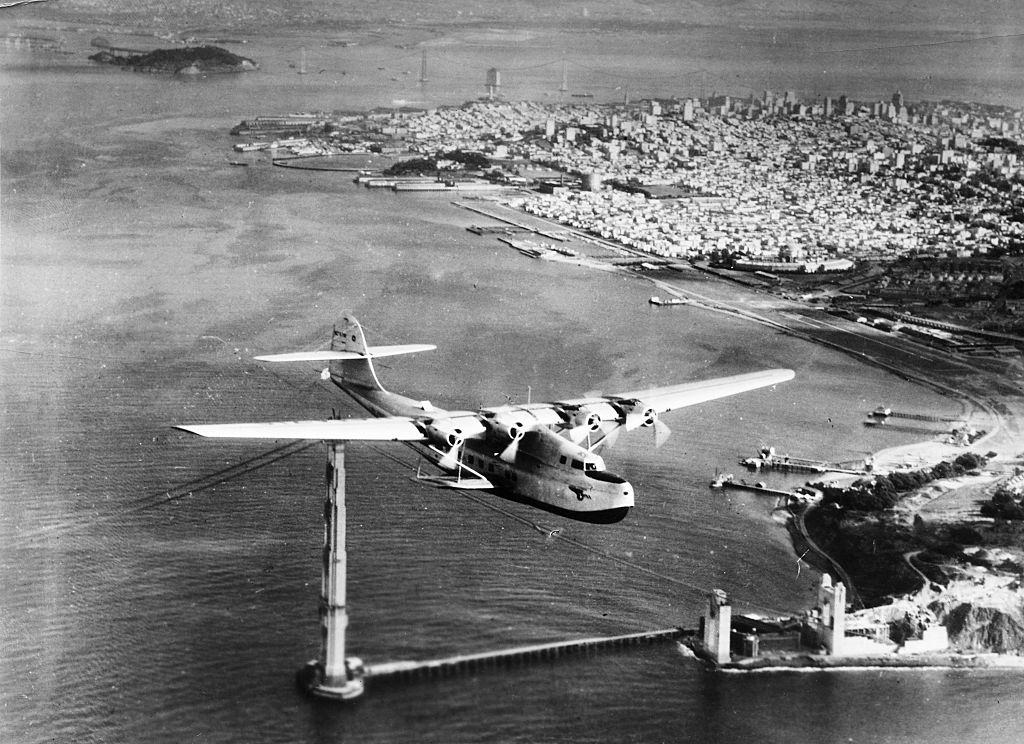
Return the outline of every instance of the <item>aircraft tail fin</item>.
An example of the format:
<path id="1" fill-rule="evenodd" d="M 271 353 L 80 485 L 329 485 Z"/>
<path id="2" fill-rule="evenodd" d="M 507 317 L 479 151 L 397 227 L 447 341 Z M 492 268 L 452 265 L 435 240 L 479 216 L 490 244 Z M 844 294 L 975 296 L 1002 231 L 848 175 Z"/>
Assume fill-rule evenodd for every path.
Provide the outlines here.
<path id="1" fill-rule="evenodd" d="M 340 384 L 379 390 L 384 390 L 378 379 L 372 363 L 372 358 L 431 350 L 437 347 L 427 344 L 416 344 L 381 346 L 368 346 L 361 326 L 355 318 L 347 314 L 334 327 L 329 350 L 257 356 L 255 360 L 273 362 L 288 362 L 307 361 L 328 362 L 328 366 L 323 375 L 324 379 L 333 379 Z"/>
<path id="2" fill-rule="evenodd" d="M 352 315 L 346 314 L 334 327 L 330 347 L 332 351 L 355 353 L 359 357 L 344 359 L 330 363 L 331 376 L 344 383 L 372 389 L 384 390 L 376 374 L 361 325 Z"/>

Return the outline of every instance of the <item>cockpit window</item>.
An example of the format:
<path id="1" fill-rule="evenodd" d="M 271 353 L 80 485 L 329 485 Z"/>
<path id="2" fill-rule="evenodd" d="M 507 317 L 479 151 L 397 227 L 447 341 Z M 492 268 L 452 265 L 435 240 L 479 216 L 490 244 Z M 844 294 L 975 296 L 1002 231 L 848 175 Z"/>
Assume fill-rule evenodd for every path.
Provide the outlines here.
<path id="1" fill-rule="evenodd" d="M 572 469 L 573 468 L 582 470 L 583 468 L 583 462 L 579 460 L 575 459 L 574 458 L 571 462 Z"/>
<path id="2" fill-rule="evenodd" d="M 587 461 L 589 462 L 584 462 L 584 469 L 587 471 L 593 471 L 598 469 L 596 463 Z"/>

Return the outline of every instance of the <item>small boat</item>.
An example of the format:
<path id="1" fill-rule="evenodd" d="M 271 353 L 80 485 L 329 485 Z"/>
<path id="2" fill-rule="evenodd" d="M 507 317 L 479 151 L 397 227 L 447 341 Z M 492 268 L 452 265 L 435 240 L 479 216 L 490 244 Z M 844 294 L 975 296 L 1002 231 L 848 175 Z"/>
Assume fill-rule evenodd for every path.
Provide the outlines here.
<path id="1" fill-rule="evenodd" d="M 681 298 L 669 298 L 663 299 L 658 296 L 652 296 L 649 300 L 650 304 L 658 306 L 667 305 L 683 305 L 688 304 L 688 300 Z"/>

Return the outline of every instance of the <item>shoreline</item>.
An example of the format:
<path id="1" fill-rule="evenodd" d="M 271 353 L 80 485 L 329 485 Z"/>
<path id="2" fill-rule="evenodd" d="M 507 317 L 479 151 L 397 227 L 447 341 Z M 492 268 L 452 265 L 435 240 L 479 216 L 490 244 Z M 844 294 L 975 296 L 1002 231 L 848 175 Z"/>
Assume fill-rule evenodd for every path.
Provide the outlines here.
<path id="1" fill-rule="evenodd" d="M 984 411 L 995 425 L 971 446 L 1003 437 L 1009 424 L 1021 421 L 1021 412 L 1010 410 L 1006 396 L 991 395 L 987 398 L 975 391 L 960 389 L 916 370 L 910 370 L 897 366 L 893 361 L 876 358 L 863 352 L 800 330 L 783 319 L 771 318 L 769 314 L 779 310 L 775 307 L 758 313 L 746 308 L 733 307 L 722 301 L 703 297 L 691 290 L 683 289 L 664 279 L 631 272 L 614 265 L 600 268 L 614 271 L 646 281 L 661 291 L 699 307 L 716 312 L 722 312 L 773 328 L 796 338 L 840 352 L 861 362 L 886 371 L 906 381 L 923 386 L 962 405 L 966 402 Z M 897 445 L 871 453 L 876 463 L 893 461 L 922 448 L 952 447 L 931 439 L 902 445 Z M 520 211 L 507 202 L 501 202 L 503 207 L 537 220 L 551 224 L 560 230 L 586 235 L 584 231 L 541 217 Z M 818 307 L 791 299 L 782 299 L 771 293 L 766 294 L 773 302 L 783 303 L 804 311 L 821 311 Z M 712 276 L 756 295 L 765 294 L 732 279 L 712 272 Z M 622 245 L 615 245 L 618 249 L 640 257 L 651 255 Z M 517 224 L 509 219 L 488 213 L 488 217 L 512 224 Z M 597 268 L 587 263 L 566 261 L 588 268 Z M 972 368 L 977 374 L 993 374 L 990 372 Z M 1008 409 L 1006 414 L 1000 413 L 999 407 Z"/>
<path id="2" fill-rule="evenodd" d="M 895 359 L 879 359 L 833 340 L 821 338 L 798 329 L 786 322 L 782 304 L 809 310 L 812 306 L 776 298 L 780 306 L 754 311 L 715 299 L 705 298 L 693 291 L 680 288 L 668 281 L 609 265 L 602 267 L 647 281 L 668 295 L 716 312 L 722 312 L 773 328 L 793 337 L 834 350 L 932 391 L 960 405 L 968 419 L 981 413 L 987 418 L 984 435 L 967 446 L 960 446 L 933 438 L 885 448 L 873 452 L 871 457 L 879 473 L 897 472 L 912 460 L 932 466 L 969 451 L 982 452 L 993 446 L 1004 449 L 998 461 L 998 479 L 1010 473 L 1017 452 L 1005 451 L 1015 444 L 1011 431 L 1019 428 L 1020 417 L 1019 404 L 1008 395 L 985 391 L 986 383 L 999 372 L 981 369 L 958 359 L 974 390 L 963 390 L 951 376 L 942 380 L 929 376 L 926 369 L 927 357 L 912 350 L 903 356 L 904 361 L 917 361 L 917 366 L 898 367 Z M 704 652 L 698 641 L 686 641 L 686 645 L 698 656 L 718 671 L 741 673 L 763 671 L 832 671 L 897 668 L 916 669 L 989 669 L 1024 670 L 1024 657 L 1010 653 L 955 651 L 836 657 L 809 653 L 778 657 L 760 657 L 719 663 Z M 847 587 L 854 606 L 866 607 L 844 566 L 821 547 L 803 524 L 803 514 L 792 514 L 785 523 L 794 556 L 800 558 L 797 534 L 830 565 L 819 570 L 838 574 Z M 920 590 L 909 594 L 897 591 L 888 595 L 890 602 L 908 602 L 922 612 L 930 613 L 928 590 L 929 584 L 926 579 Z M 954 522 L 965 525 L 976 522 L 967 512 L 957 512 Z M 961 483 L 932 496 L 928 503 L 957 490 Z M 985 608 L 975 599 L 962 598 L 963 606 Z M 924 488 L 903 494 L 900 503 L 921 493 Z M 953 597 L 956 579 L 951 576 L 949 589 Z M 545 219 L 563 230 L 571 228 Z"/>
<path id="3" fill-rule="evenodd" d="M 938 653 L 877 656 L 834 657 L 822 655 L 803 654 L 781 657 L 760 657 L 747 660 L 719 663 L 712 660 L 698 642 L 683 641 L 679 644 L 684 646 L 698 659 L 716 671 L 738 673 L 785 671 L 835 671 L 897 669 L 991 669 L 1024 671 L 1024 657 L 1016 655 L 988 653 Z"/>

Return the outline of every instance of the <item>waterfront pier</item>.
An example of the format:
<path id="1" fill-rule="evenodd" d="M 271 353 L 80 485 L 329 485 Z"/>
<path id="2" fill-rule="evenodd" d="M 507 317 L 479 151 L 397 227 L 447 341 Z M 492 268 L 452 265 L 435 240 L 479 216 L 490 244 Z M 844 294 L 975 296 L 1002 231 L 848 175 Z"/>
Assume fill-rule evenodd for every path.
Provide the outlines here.
<path id="1" fill-rule="evenodd" d="M 945 423 L 964 423 L 963 417 L 937 416 L 933 415 L 896 411 L 886 407 L 880 406 L 868 414 L 871 418 L 884 421 L 889 418 L 904 419 L 918 421 Z"/>
<path id="2" fill-rule="evenodd" d="M 737 482 L 732 474 L 725 474 L 716 477 L 709 486 L 714 489 L 724 489 L 745 490 L 765 495 L 781 497 L 788 499 L 794 496 L 794 492 L 777 489 L 774 489 L 761 482 L 751 483 L 741 480 Z"/>
<path id="3" fill-rule="evenodd" d="M 842 464 L 785 455 L 777 455 L 773 447 L 763 447 L 757 456 L 743 459 L 739 462 L 752 471 L 771 470 L 790 472 L 824 473 L 828 472 L 857 475 L 864 475 L 868 471 L 864 468 L 851 468 L 847 462 Z"/>
<path id="4" fill-rule="evenodd" d="M 888 431 L 917 434 L 929 436 L 935 436 L 947 433 L 945 429 L 937 429 L 920 426 L 910 426 L 891 423 L 886 419 L 867 418 L 863 423 L 865 427 L 876 427 Z"/>
<path id="5" fill-rule="evenodd" d="M 521 226 L 509 224 L 493 226 L 471 225 L 465 229 L 477 235 L 513 235 L 521 233 L 532 233 L 533 231 L 528 228 Z"/>

